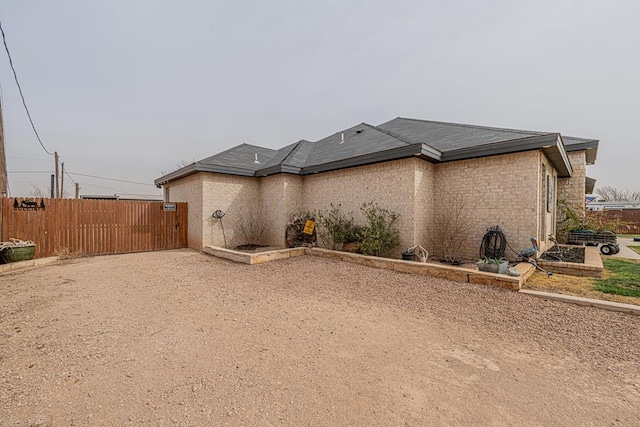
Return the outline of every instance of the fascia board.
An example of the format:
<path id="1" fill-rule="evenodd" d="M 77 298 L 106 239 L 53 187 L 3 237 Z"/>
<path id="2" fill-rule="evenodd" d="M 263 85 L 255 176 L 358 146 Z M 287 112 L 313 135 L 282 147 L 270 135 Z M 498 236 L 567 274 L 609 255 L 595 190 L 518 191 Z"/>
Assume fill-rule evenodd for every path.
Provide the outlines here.
<path id="1" fill-rule="evenodd" d="M 429 144 L 422 143 L 421 152 L 421 154 L 434 160 L 441 161 L 442 159 L 442 152 L 428 145 Z"/>
<path id="2" fill-rule="evenodd" d="M 254 171 L 246 169 L 222 166 L 218 165 L 211 165 L 199 163 L 194 163 L 192 164 L 159 178 L 154 181 L 155 185 L 159 188 L 166 183 L 191 175 L 198 172 L 206 172 L 226 174 L 242 176 L 253 176 L 255 175 Z"/>
<path id="3" fill-rule="evenodd" d="M 585 150 L 586 154 L 586 162 L 589 166 L 595 164 L 597 157 L 597 153 L 599 144 L 599 140 L 591 140 L 585 142 L 573 144 L 568 145 L 565 147 L 567 152 L 569 152 Z"/>
<path id="4" fill-rule="evenodd" d="M 558 135 L 557 140 L 555 147 L 547 148 L 551 150 L 555 148 L 562 159 L 562 164 L 554 164 L 554 165 L 560 176 L 561 173 L 565 177 L 570 177 L 573 173 L 573 169 L 569 160 L 561 135 Z"/>
<path id="5" fill-rule="evenodd" d="M 543 135 L 528 137 L 477 146 L 444 152 L 442 161 L 448 162 L 449 161 L 462 160 L 479 157 L 484 157 L 539 149 L 548 144 L 557 144 L 558 134 Z"/>
<path id="6" fill-rule="evenodd" d="M 286 173 L 290 174 L 301 175 L 302 168 L 288 165 L 276 165 L 271 167 L 259 170 L 255 172 L 255 177 L 263 177 L 280 173 Z"/>
<path id="7" fill-rule="evenodd" d="M 301 172 L 304 175 L 329 171 L 339 169 L 359 166 L 410 157 L 422 154 L 422 148 L 423 144 L 412 144 L 405 147 L 394 148 L 394 149 L 367 154 L 332 162 L 304 167 Z"/>
<path id="8" fill-rule="evenodd" d="M 596 145 L 597 146 L 587 148 L 586 151 L 586 164 L 591 165 L 595 164 L 597 157 L 598 146 Z"/>
<path id="9" fill-rule="evenodd" d="M 225 166 L 217 165 L 197 164 L 197 171 L 202 172 L 206 172 L 226 174 L 244 176 L 254 176 L 256 173 L 252 170 Z"/>
<path id="10" fill-rule="evenodd" d="M 451 151 L 443 153 L 443 161 L 446 162 L 513 153 L 542 149 L 551 160 L 561 177 L 567 177 L 572 175 L 572 168 L 562 142 L 560 134 L 554 133 L 552 134 L 538 135 L 530 137 L 516 139 Z M 561 160 L 552 160 L 557 157 Z"/>
<path id="11" fill-rule="evenodd" d="M 196 163 L 191 164 L 186 166 L 163 176 L 155 180 L 154 179 L 154 184 L 159 188 L 164 184 L 171 181 L 193 174 L 197 172 Z"/>

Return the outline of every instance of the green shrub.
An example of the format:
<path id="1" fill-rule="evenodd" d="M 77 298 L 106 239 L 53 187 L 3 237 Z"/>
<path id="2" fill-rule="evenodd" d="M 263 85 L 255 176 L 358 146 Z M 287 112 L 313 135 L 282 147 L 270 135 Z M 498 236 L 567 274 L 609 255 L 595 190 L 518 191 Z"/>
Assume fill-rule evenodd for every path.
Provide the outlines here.
<path id="1" fill-rule="evenodd" d="M 358 234 L 360 238 L 359 244 L 361 252 L 366 255 L 379 256 L 386 256 L 390 254 L 393 249 L 399 245 L 400 241 L 400 234 L 395 224 L 399 216 L 396 212 L 380 207 L 375 202 L 365 202 L 361 207 L 361 211 L 366 219 L 367 223 Z"/>
<path id="2" fill-rule="evenodd" d="M 363 231 L 365 227 L 358 225 L 352 225 L 346 229 L 343 238 L 344 238 L 343 243 L 361 243 Z"/>
<path id="3" fill-rule="evenodd" d="M 557 212 L 556 237 L 565 242 L 570 231 L 575 230 L 611 231 L 615 232 L 618 227 L 629 223 L 617 220 L 608 216 L 608 212 L 604 211 L 593 211 L 587 210 L 584 206 L 572 204 L 562 199 L 558 199 L 557 204 Z"/>
<path id="4" fill-rule="evenodd" d="M 319 211 L 315 213 L 317 220 L 317 232 L 324 247 L 334 250 L 338 249 L 340 245 L 352 237 L 352 231 L 354 227 L 354 223 L 353 214 L 350 212 L 347 214 L 342 213 L 339 203 L 336 207 L 331 203 L 331 208 L 326 211 Z"/>

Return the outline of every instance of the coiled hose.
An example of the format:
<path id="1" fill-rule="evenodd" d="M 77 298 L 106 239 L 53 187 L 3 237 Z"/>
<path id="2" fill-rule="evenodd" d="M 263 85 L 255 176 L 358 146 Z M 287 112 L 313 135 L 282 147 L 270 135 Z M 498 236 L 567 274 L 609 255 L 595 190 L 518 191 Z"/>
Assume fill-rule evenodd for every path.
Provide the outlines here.
<path id="1" fill-rule="evenodd" d="M 490 258 L 499 259 L 504 258 L 507 242 L 506 237 L 498 226 L 488 228 L 486 233 L 483 238 L 480 248 L 480 258 Z"/>

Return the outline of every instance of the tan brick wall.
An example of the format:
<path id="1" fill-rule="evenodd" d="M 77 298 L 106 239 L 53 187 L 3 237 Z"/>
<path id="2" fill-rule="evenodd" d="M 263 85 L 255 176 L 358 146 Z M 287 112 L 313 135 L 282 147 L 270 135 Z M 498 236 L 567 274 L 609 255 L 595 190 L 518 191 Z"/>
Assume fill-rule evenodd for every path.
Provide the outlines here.
<path id="1" fill-rule="evenodd" d="M 228 247 L 231 247 L 246 243 L 237 231 L 238 221 L 249 220 L 255 216 L 259 216 L 260 208 L 258 201 L 260 200 L 259 183 L 256 178 L 212 173 L 205 173 L 203 177 L 203 201 L 201 222 L 203 231 L 202 246 L 211 245 L 224 246 L 224 238 L 220 221 L 211 217 L 214 211 L 221 210 L 226 214 L 222 219 Z"/>
<path id="2" fill-rule="evenodd" d="M 586 159 L 586 151 L 580 151 L 567 153 L 574 172 L 570 178 L 558 178 L 558 198 L 567 201 L 573 206 L 584 208 L 585 200 Z"/>
<path id="3" fill-rule="evenodd" d="M 202 206 L 203 199 L 202 194 L 203 185 L 202 181 L 205 174 L 199 173 L 165 184 L 165 196 L 168 190 L 168 198 L 164 201 L 171 202 L 188 202 L 188 243 L 190 248 L 200 249 L 204 246 L 202 245 L 203 237 Z"/>
<path id="4" fill-rule="evenodd" d="M 432 251 L 434 242 L 433 235 L 433 224 L 435 208 L 434 190 L 435 180 L 435 165 L 415 158 L 415 163 L 414 174 L 415 178 L 414 195 L 415 204 L 414 225 L 414 244 L 419 244 L 426 248 L 428 251 Z"/>
<path id="5" fill-rule="evenodd" d="M 453 215 L 460 211 L 461 216 L 472 225 L 461 254 L 465 259 L 472 260 L 478 259 L 480 246 L 487 227 L 499 225 L 503 231 L 510 245 L 517 251 L 530 246 L 529 238 L 536 236 L 538 231 L 539 179 L 540 155 L 538 151 L 531 151 L 439 164 L 435 165 L 434 205 L 436 205 L 434 219 L 439 220 L 444 215 Z M 439 232 L 436 228 L 434 235 L 433 252 L 438 253 L 440 243 L 438 239 Z M 508 251 L 506 255 L 512 260 L 515 256 Z"/>
<path id="6" fill-rule="evenodd" d="M 414 245 L 415 217 L 414 201 L 415 197 L 415 169 L 418 159 L 412 158 L 389 162 L 381 163 L 305 176 L 303 183 L 303 210 L 309 211 L 330 209 L 331 203 L 335 206 L 340 204 L 343 212 L 353 212 L 356 223 L 363 224 L 365 220 L 360 210 L 361 205 L 365 202 L 373 201 L 378 203 L 380 207 L 395 211 L 400 215 L 397 224 L 401 234 L 401 242 L 395 255 L 399 256 L 402 249 Z"/>
<path id="7" fill-rule="evenodd" d="M 226 214 L 222 220 L 228 245 L 232 246 L 244 243 L 237 232 L 237 223 L 245 216 L 257 210 L 260 206 L 256 202 L 259 198 L 259 184 L 255 178 L 201 172 L 172 182 L 165 185 L 169 190 L 169 202 L 189 202 L 188 233 L 189 246 L 196 249 L 201 249 L 205 246 L 213 244 L 224 247 L 224 238 L 220 221 L 212 218 L 213 211 L 220 209 Z"/>
<path id="8" fill-rule="evenodd" d="M 289 174 L 278 174 L 260 178 L 260 198 L 264 214 L 267 221 L 267 229 L 265 235 L 265 243 L 269 245 L 278 246 L 285 246 L 284 240 L 286 225 L 294 213 L 301 213 L 302 199 L 303 177 Z"/>
<path id="9" fill-rule="evenodd" d="M 359 208 L 363 202 L 373 201 L 400 214 L 397 225 L 401 233 L 401 242 L 395 256 L 404 248 L 418 244 L 425 246 L 432 256 L 438 253 L 439 239 L 436 220 L 455 211 L 455 200 L 464 200 L 462 215 L 472 228 L 461 255 L 468 260 L 476 260 L 485 229 L 498 224 L 503 229 L 511 246 L 518 251 L 530 245 L 529 239 L 534 236 L 540 239 L 554 229 L 555 223 L 551 213 L 546 213 L 545 181 L 542 176 L 543 164 L 546 172 L 555 177 L 555 171 L 546 157 L 537 151 L 533 151 L 439 164 L 432 164 L 416 158 L 406 159 L 304 176 L 281 174 L 262 178 L 242 177 L 221 174 L 201 173 L 168 184 L 171 201 L 189 201 L 189 246 L 199 249 L 208 244 L 224 245 L 219 221 L 211 220 L 212 212 L 219 208 L 226 214 L 223 220 L 229 246 L 243 243 L 236 232 L 237 221 L 248 213 L 259 213 L 268 225 L 263 243 L 276 246 L 284 246 L 284 230 L 293 212 L 329 210 L 331 205 L 340 205 L 343 212 L 353 212 L 356 222 L 365 223 Z M 557 195 L 562 194 L 559 181 Z M 542 227 L 546 220 L 547 228 Z"/>

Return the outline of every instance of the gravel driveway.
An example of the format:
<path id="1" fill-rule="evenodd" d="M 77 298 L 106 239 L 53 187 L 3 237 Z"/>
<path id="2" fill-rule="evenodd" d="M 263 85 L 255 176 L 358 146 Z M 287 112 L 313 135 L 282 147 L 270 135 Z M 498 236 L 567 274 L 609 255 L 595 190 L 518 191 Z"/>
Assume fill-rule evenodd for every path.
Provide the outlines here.
<path id="1" fill-rule="evenodd" d="M 0 276 L 0 425 L 195 425 L 420 425 L 640 425 L 640 317 L 540 300 L 509 291 L 364 267 L 308 256 L 251 266 L 234 264 L 189 250 L 74 259 L 45 267 Z"/>

